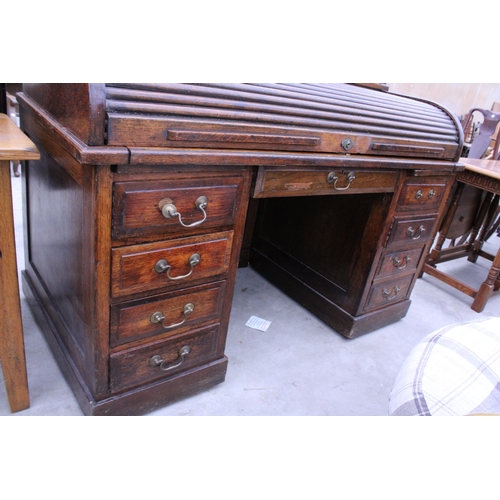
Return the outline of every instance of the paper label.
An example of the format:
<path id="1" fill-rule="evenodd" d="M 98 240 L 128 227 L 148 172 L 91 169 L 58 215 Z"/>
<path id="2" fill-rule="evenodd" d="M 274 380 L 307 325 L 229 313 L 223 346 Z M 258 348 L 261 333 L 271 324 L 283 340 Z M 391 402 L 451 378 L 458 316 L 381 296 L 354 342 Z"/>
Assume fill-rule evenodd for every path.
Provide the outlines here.
<path id="1" fill-rule="evenodd" d="M 256 316 L 251 316 L 247 322 L 245 326 L 262 331 L 266 332 L 271 323 L 271 322 Z"/>

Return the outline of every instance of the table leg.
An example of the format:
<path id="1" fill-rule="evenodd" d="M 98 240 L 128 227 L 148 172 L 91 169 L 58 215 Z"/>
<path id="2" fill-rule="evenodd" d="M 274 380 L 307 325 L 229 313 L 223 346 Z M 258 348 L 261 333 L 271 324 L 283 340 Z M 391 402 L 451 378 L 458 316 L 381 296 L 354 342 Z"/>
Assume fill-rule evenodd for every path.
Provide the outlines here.
<path id="1" fill-rule="evenodd" d="M 0 304 L 0 354 L 6 389 L 11 411 L 16 412 L 28 408 L 30 404 L 28 386 L 20 302 L 16 255 L 10 171 L 10 161 L 0 161 L 0 168 Z"/>

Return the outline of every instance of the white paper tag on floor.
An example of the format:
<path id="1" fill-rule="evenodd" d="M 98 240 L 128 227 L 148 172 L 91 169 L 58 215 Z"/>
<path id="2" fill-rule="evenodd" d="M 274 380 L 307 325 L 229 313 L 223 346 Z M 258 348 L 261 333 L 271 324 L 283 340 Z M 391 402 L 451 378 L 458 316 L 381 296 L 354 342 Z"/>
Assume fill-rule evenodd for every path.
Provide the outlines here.
<path id="1" fill-rule="evenodd" d="M 272 322 L 262 319 L 256 316 L 251 316 L 247 322 L 245 326 L 262 331 L 266 332 Z"/>

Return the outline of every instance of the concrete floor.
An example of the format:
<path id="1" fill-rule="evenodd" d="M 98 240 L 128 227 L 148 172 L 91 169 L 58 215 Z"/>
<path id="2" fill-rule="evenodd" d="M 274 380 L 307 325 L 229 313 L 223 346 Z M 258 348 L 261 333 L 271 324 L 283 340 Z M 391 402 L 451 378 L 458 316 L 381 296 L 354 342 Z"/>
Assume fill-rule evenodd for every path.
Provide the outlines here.
<path id="1" fill-rule="evenodd" d="M 399 368 L 414 345 L 427 334 L 445 325 L 499 314 L 500 294 L 496 294 L 489 300 L 483 313 L 478 314 L 470 309 L 471 298 L 427 275 L 418 281 L 412 295 L 412 304 L 406 317 L 396 323 L 355 339 L 347 340 L 289 298 L 250 268 L 239 269 L 226 349 L 229 364 L 225 382 L 208 391 L 150 413 L 152 416 L 387 416 L 388 397 Z M 20 416 L 78 416 L 82 413 L 69 387 L 63 378 L 22 296 L 23 320 L 31 404 L 30 408 L 13 415 Z M 475 285 L 485 279 L 490 262 L 480 258 L 475 266 L 464 260 L 441 265 L 440 269 L 450 269 L 465 282 Z M 12 177 L 14 195 L 19 271 L 24 267 L 22 224 L 21 179 Z M 253 315 L 272 321 L 269 330 L 263 332 L 246 327 L 245 323 Z M 0 373 L 0 416 L 11 416 L 2 377 Z M 495 252 L 500 240 L 494 235 L 487 246 Z"/>

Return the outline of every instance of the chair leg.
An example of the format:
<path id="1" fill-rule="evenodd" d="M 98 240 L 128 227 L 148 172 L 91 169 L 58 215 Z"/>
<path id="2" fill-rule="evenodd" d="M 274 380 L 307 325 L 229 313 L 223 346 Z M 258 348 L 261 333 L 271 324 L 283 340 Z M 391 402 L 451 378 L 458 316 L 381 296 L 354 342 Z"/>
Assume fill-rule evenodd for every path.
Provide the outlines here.
<path id="1" fill-rule="evenodd" d="M 481 284 L 478 290 L 475 298 L 471 307 L 474 311 L 478 312 L 482 312 L 490 294 L 492 290 L 498 288 L 498 282 L 500 274 L 500 249 L 499 249 L 494 259 L 486 280 Z"/>

